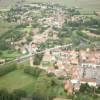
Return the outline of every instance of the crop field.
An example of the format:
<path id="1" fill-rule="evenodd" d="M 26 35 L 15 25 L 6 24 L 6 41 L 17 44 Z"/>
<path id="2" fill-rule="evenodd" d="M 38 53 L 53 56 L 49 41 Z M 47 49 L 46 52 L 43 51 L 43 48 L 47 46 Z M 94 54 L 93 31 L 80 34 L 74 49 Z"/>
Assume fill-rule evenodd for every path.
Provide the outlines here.
<path id="1" fill-rule="evenodd" d="M 68 7 L 74 7 L 72 6 L 81 8 L 85 11 L 92 11 L 97 10 L 95 11 L 100 11 L 100 0 L 0 0 L 0 8 L 10 7 L 13 6 L 16 2 L 21 1 L 24 3 L 24 2 L 28 3 L 35 2 L 50 2 L 50 1 L 54 3 L 58 3 L 62 5 L 64 5 Z"/>

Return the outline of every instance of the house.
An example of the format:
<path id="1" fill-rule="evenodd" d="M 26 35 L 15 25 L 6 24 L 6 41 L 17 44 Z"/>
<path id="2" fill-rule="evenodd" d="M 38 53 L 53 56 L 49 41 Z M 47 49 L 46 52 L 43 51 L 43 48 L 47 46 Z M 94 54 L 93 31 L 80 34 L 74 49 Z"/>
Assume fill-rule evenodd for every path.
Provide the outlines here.
<path id="1" fill-rule="evenodd" d="M 64 83 L 64 90 L 67 91 L 68 94 L 71 95 L 73 94 L 73 85 L 70 80 L 66 80 Z"/>
<path id="2" fill-rule="evenodd" d="M 79 91 L 80 89 L 80 85 L 82 85 L 78 82 L 79 83 L 74 84 L 74 91 Z"/>
<path id="3" fill-rule="evenodd" d="M 85 62 L 87 59 L 87 55 L 85 51 L 86 50 L 80 50 L 79 52 L 80 56 L 80 60 L 81 62 Z"/>
<path id="4" fill-rule="evenodd" d="M 70 63 L 73 64 L 78 65 L 79 61 L 78 62 L 78 58 L 72 57 L 70 57 Z"/>
<path id="5" fill-rule="evenodd" d="M 70 78 L 75 79 L 77 79 L 75 80 L 79 79 L 79 71 L 80 71 L 77 65 L 72 65 L 71 71 L 72 77 Z"/>
<path id="6" fill-rule="evenodd" d="M 22 54 L 26 54 L 27 52 L 26 48 L 22 47 L 24 48 L 20 48 L 20 50 Z"/>
<path id="7" fill-rule="evenodd" d="M 49 75 L 49 73 L 54 73 L 54 70 L 56 70 L 52 67 L 48 67 L 47 71 Z"/>
<path id="8" fill-rule="evenodd" d="M 87 82 L 89 86 L 94 86 L 95 88 L 96 84 L 96 79 L 90 78 L 81 78 L 80 83 L 82 84 L 86 84 Z"/>
<path id="9" fill-rule="evenodd" d="M 80 50 L 80 58 L 81 66 L 84 67 L 89 67 L 96 68 L 96 66 L 100 65 L 100 52 L 99 51 L 91 50 Z"/>
<path id="10" fill-rule="evenodd" d="M 32 31 L 32 35 L 36 35 L 39 31 L 39 28 L 33 28 Z"/>
<path id="11" fill-rule="evenodd" d="M 52 56 L 49 51 L 47 53 L 46 51 L 43 57 L 43 61 L 45 62 L 49 62 L 52 61 Z"/>
<path id="12" fill-rule="evenodd" d="M 66 77 L 67 75 L 65 71 L 57 69 L 55 69 L 54 74 L 58 77 Z"/>
<path id="13" fill-rule="evenodd" d="M 85 77 L 94 78 L 98 77 L 97 76 L 97 69 L 95 68 L 89 67 L 91 68 L 86 68 L 85 73 Z"/>
<path id="14" fill-rule="evenodd" d="M 77 79 L 71 79 L 71 83 L 74 84 L 76 84 L 80 81 Z"/>

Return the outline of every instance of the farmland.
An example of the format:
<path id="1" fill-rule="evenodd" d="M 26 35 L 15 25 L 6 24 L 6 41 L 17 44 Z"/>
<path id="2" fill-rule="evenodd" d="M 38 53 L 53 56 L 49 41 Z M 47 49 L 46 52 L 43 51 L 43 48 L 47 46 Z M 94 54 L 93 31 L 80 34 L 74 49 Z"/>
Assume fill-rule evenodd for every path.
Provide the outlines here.
<path id="1" fill-rule="evenodd" d="M 84 11 L 95 11 L 93 10 L 99 11 L 100 9 L 100 0 L 51 0 L 52 1 L 55 3 L 58 3 L 64 5 L 68 7 L 72 7 L 73 6 L 82 8 Z M 0 8 L 8 8 L 14 5 L 15 4 L 17 4 L 15 3 L 21 1 L 26 3 L 37 2 L 49 2 L 50 0 L 0 0 Z"/>

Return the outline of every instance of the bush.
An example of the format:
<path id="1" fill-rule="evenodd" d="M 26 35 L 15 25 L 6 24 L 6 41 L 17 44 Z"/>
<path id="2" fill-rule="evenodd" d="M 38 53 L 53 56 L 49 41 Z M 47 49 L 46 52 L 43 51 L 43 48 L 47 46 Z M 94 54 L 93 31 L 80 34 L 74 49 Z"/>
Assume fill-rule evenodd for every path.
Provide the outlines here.
<path id="1" fill-rule="evenodd" d="M 2 76 L 12 71 L 17 69 L 17 68 L 16 64 L 12 63 L 13 64 L 4 65 L 0 66 L 0 76 Z"/>

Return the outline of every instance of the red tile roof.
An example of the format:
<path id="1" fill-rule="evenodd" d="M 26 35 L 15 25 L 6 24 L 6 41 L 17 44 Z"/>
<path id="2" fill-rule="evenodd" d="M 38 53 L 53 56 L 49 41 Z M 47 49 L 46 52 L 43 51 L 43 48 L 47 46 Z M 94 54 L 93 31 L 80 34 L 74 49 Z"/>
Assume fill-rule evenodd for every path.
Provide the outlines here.
<path id="1" fill-rule="evenodd" d="M 82 77 L 81 82 L 96 82 L 96 79 L 90 78 L 83 78 Z"/>

